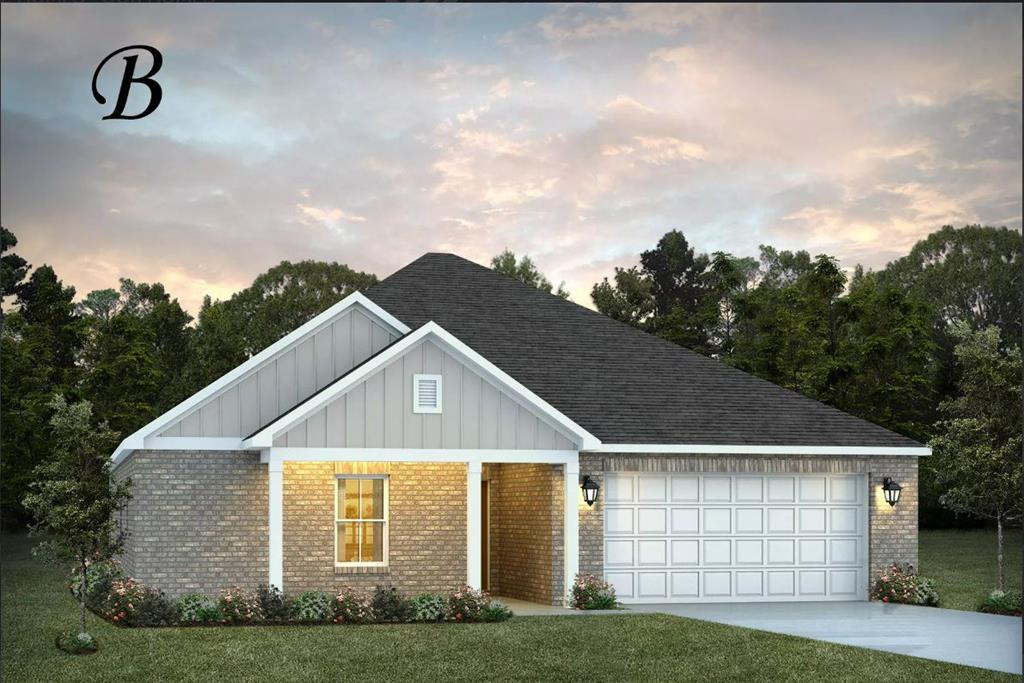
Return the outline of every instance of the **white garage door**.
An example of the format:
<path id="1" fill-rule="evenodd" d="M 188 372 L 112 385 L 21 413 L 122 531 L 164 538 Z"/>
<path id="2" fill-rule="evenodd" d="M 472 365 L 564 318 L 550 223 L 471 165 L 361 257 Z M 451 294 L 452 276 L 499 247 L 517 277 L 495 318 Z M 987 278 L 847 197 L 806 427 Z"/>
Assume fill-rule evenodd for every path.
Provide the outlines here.
<path id="1" fill-rule="evenodd" d="M 721 602 L 819 600 L 862 600 L 867 598 L 867 487 L 863 475 L 800 475 L 656 474 L 606 473 L 604 497 L 605 517 L 605 578 L 614 585 L 621 602 Z"/>

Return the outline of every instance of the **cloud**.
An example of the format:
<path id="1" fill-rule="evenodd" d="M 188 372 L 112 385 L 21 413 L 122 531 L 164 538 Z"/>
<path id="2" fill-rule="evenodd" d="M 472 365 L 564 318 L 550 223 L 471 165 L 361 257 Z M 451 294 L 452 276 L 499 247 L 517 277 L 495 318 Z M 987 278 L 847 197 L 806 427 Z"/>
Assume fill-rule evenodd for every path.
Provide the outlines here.
<path id="1" fill-rule="evenodd" d="M 49 263 L 82 294 L 127 278 L 162 281 L 194 312 L 206 293 L 225 297 L 283 258 L 335 260 L 384 276 L 428 250 L 450 250 L 484 263 L 505 247 L 531 255 L 553 282 L 565 281 L 575 300 L 588 304 L 590 286 L 618 266 L 630 265 L 668 229 L 680 228 L 700 250 L 755 254 L 760 243 L 837 255 L 845 265 L 880 266 L 944 223 L 1021 224 L 1021 14 L 1019 6 L 752 6 L 606 5 L 470 7 L 264 6 L 250 10 L 227 5 L 5 5 L 0 6 L 3 97 L 1 191 L 5 225 L 19 236 L 18 251 L 34 264 Z M 136 122 L 106 122 L 87 89 L 92 67 L 113 47 L 145 39 L 164 49 L 164 101 L 156 114 Z"/>

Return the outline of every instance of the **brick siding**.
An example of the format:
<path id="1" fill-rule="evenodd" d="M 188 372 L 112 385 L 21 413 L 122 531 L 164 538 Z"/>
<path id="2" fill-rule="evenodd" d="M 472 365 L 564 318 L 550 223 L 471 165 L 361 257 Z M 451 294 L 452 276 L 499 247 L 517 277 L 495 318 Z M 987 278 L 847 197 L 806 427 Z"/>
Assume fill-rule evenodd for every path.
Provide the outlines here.
<path id="1" fill-rule="evenodd" d="M 127 573 L 176 597 L 191 591 L 216 595 L 220 589 L 235 585 L 251 590 L 268 579 L 267 468 L 259 463 L 259 453 L 220 451 L 135 451 L 115 468 L 113 475 L 118 481 L 130 476 L 132 480 L 132 499 L 121 517 L 130 535 L 121 559 Z"/>
<path id="2" fill-rule="evenodd" d="M 467 467 L 461 463 L 367 463 L 287 462 L 284 471 L 283 519 L 284 523 L 283 581 L 285 590 L 292 594 L 307 590 L 335 591 L 345 585 L 368 589 L 380 584 L 392 584 L 407 594 L 452 591 L 466 582 Z M 337 473 L 388 474 L 389 480 L 389 564 L 387 568 L 335 568 L 335 513 L 334 498 Z"/>

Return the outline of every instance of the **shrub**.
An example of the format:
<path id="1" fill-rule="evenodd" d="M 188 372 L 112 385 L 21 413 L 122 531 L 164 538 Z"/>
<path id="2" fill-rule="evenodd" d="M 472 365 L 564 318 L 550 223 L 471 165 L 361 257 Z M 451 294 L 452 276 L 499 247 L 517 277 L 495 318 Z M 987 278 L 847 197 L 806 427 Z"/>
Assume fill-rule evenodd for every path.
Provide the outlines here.
<path id="1" fill-rule="evenodd" d="M 333 608 L 333 623 L 350 623 L 359 624 L 374 621 L 374 612 L 371 606 L 371 601 L 366 597 L 358 593 L 355 589 L 346 586 L 335 596 Z"/>
<path id="2" fill-rule="evenodd" d="M 255 595 L 235 586 L 221 591 L 218 603 L 219 609 L 225 621 L 235 624 L 250 623 L 263 620 L 264 616 L 259 598 Z"/>
<path id="3" fill-rule="evenodd" d="M 405 597 L 392 585 L 378 585 L 375 589 L 371 602 L 371 607 L 375 620 L 382 622 L 406 622 L 412 617 L 411 602 Z"/>
<path id="4" fill-rule="evenodd" d="M 315 591 L 307 591 L 297 596 L 292 603 L 290 613 L 293 620 L 308 622 L 325 622 L 331 619 L 333 611 L 332 600 L 326 593 Z"/>
<path id="5" fill-rule="evenodd" d="M 112 580 L 109 594 L 97 605 L 97 611 L 115 623 L 127 626 L 157 626 L 173 623 L 175 619 L 175 612 L 164 593 L 154 588 L 146 586 L 131 578 Z"/>
<path id="6" fill-rule="evenodd" d="M 63 632 L 57 639 L 57 647 L 62 650 L 71 654 L 86 654 L 95 652 L 98 648 L 95 639 L 88 633 Z"/>
<path id="7" fill-rule="evenodd" d="M 574 609 L 586 610 L 615 609 L 617 605 L 614 587 L 609 583 L 591 574 L 577 574 L 571 590 L 571 602 Z"/>
<path id="8" fill-rule="evenodd" d="M 448 606 L 449 618 L 455 621 L 478 621 L 483 610 L 490 602 L 490 598 L 487 593 L 473 589 L 469 586 L 464 586 L 448 597 Z"/>
<path id="9" fill-rule="evenodd" d="M 124 578 L 123 573 L 118 563 L 112 560 L 90 563 L 86 571 L 86 604 L 94 608 L 100 604 L 110 592 L 112 584 L 116 580 Z M 81 588 L 80 569 L 72 571 L 71 591 L 76 599 L 80 599 Z"/>
<path id="10" fill-rule="evenodd" d="M 1020 591 L 1004 591 L 996 589 L 992 591 L 982 603 L 978 607 L 979 611 L 988 613 L 1018 616 L 1022 614 L 1022 595 Z"/>
<path id="11" fill-rule="evenodd" d="M 483 609 L 480 615 L 480 621 L 487 622 L 500 622 L 505 621 L 513 616 L 513 612 L 505 605 L 497 601 L 490 601 Z"/>
<path id="12" fill-rule="evenodd" d="M 225 618 L 218 605 L 212 598 L 201 594 L 191 593 L 181 596 L 175 603 L 175 608 L 180 622 L 184 624 L 206 624 L 220 622 Z"/>
<path id="13" fill-rule="evenodd" d="M 424 593 L 417 596 L 411 600 L 412 619 L 415 621 L 426 622 L 433 622 L 446 620 L 448 616 L 448 602 L 447 598 L 441 595 L 428 593 Z"/>
<path id="14" fill-rule="evenodd" d="M 895 563 L 881 571 L 874 581 L 871 591 L 871 598 L 882 602 L 934 606 L 939 606 L 939 597 L 932 580 L 918 575 L 912 565 L 906 565 Z"/>
<path id="15" fill-rule="evenodd" d="M 289 603 L 286 595 L 276 586 L 268 586 L 262 584 L 258 586 L 256 596 L 262 613 L 265 619 L 269 621 L 284 621 L 288 619 L 289 615 Z"/>

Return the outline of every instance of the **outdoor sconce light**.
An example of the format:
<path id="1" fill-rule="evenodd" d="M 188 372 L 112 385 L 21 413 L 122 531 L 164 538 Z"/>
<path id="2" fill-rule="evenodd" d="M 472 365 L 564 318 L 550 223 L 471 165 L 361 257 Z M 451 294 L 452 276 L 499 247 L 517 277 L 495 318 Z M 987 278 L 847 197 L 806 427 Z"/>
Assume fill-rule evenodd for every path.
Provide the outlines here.
<path id="1" fill-rule="evenodd" d="M 895 506 L 900 498 L 902 488 L 900 484 L 889 477 L 885 477 L 883 480 L 882 489 L 886 500 L 890 506 Z"/>
<path id="2" fill-rule="evenodd" d="M 583 498 L 587 505 L 592 507 L 597 500 L 599 489 L 599 485 L 592 479 L 588 476 L 585 476 L 582 482 L 581 487 L 583 494 Z"/>

